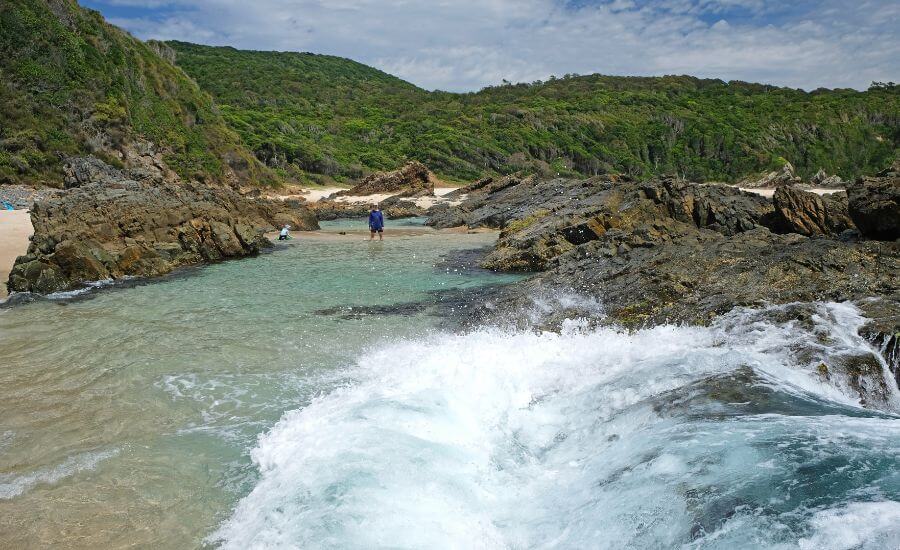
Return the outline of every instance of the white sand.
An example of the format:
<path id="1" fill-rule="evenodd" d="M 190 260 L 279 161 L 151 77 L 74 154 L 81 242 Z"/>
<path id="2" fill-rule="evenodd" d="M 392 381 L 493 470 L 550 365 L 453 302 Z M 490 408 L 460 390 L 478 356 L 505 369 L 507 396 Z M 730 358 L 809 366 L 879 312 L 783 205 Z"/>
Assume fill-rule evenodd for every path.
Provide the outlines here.
<path id="1" fill-rule="evenodd" d="M 775 192 L 775 188 L 738 188 L 744 191 L 760 195 L 765 197 L 772 198 Z M 832 189 L 815 188 L 811 189 L 803 189 L 804 191 L 808 191 L 820 195 L 832 194 L 837 192 L 844 191 L 844 189 Z"/>
<path id="2" fill-rule="evenodd" d="M 26 253 L 33 230 L 29 212 L 24 210 L 16 210 L 12 211 L 0 210 L 0 297 L 7 296 L 6 283 L 11 269 L 17 257 Z"/>

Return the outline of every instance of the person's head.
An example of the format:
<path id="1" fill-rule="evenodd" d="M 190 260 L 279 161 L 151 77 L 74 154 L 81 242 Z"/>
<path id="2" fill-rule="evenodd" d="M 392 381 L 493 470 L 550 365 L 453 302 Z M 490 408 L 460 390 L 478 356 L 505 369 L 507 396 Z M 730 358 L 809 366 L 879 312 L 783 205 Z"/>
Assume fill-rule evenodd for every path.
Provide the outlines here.
<path id="1" fill-rule="evenodd" d="M 373 211 L 373 212 L 378 210 L 378 206 L 376 204 L 372 204 L 370 207 L 370 210 Z"/>

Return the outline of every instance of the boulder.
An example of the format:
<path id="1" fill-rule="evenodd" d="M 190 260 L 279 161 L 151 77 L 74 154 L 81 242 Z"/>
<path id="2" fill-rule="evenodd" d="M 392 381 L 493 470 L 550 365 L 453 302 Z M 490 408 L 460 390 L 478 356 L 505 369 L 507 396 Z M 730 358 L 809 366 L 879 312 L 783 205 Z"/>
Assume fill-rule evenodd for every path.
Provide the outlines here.
<path id="1" fill-rule="evenodd" d="M 814 193 L 804 191 L 792 186 L 783 186 L 776 189 L 773 200 L 777 228 L 782 232 L 796 233 L 807 236 L 837 235 L 846 230 L 856 228 L 849 216 L 846 196 L 837 193 L 825 196 L 821 196 Z"/>
<path id="2" fill-rule="evenodd" d="M 900 238 L 900 172 L 895 168 L 882 171 L 877 177 L 861 177 L 847 189 L 849 200 L 849 214 L 861 233 L 867 238 L 890 241 Z"/>

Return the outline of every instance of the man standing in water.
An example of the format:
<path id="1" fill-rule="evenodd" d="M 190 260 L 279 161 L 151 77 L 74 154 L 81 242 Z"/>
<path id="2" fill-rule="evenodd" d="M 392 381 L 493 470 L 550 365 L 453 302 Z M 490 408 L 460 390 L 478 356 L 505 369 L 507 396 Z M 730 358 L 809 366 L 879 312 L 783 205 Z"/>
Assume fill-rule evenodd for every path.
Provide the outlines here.
<path id="1" fill-rule="evenodd" d="M 374 238 L 377 231 L 380 240 L 383 240 L 383 232 L 384 222 L 383 213 L 378 209 L 377 205 L 372 205 L 369 216 L 368 221 L 370 229 L 370 241 L 375 239 Z"/>

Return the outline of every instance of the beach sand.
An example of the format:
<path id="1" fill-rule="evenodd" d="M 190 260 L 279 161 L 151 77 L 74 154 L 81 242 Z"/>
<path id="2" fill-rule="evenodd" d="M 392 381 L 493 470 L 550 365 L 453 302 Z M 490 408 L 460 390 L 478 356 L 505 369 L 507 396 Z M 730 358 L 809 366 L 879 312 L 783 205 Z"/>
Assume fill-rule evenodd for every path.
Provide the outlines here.
<path id="1" fill-rule="evenodd" d="M 8 211 L 0 209 L 0 297 L 7 297 L 6 283 L 10 271 L 17 257 L 26 253 L 29 243 L 29 238 L 33 232 L 29 211 L 21 210 Z"/>

